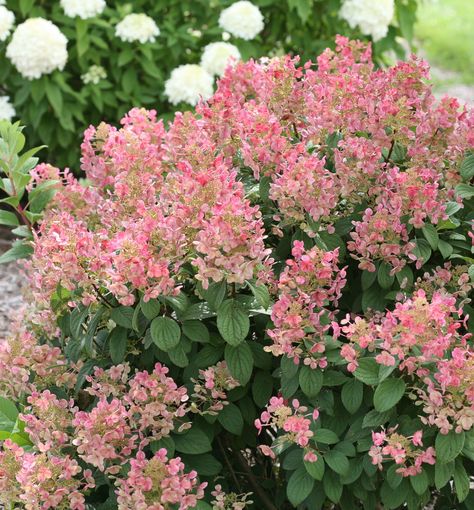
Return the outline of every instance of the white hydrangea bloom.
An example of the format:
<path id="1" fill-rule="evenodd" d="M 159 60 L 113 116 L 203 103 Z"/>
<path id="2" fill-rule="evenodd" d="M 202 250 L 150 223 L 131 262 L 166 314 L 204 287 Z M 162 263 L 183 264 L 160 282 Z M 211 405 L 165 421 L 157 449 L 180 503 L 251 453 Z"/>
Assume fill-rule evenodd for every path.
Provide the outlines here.
<path id="1" fill-rule="evenodd" d="M 246 0 L 236 2 L 221 12 L 219 20 L 219 26 L 224 30 L 237 37 L 247 40 L 253 39 L 264 29 L 263 15 L 257 6 Z"/>
<path id="2" fill-rule="evenodd" d="M 173 70 L 170 77 L 165 84 L 165 93 L 170 103 L 175 105 L 181 102 L 185 102 L 195 106 L 201 98 L 205 100 L 210 98 L 213 93 L 213 77 L 204 69 L 200 66 L 195 64 L 186 64 L 178 67 Z"/>
<path id="3" fill-rule="evenodd" d="M 125 42 L 129 42 L 138 41 L 143 44 L 149 42 L 154 42 L 156 38 L 160 33 L 160 31 L 154 20 L 150 17 L 144 14 L 129 14 L 122 19 L 116 26 L 115 35 Z"/>
<path id="4" fill-rule="evenodd" d="M 6 54 L 22 76 L 30 80 L 39 78 L 42 75 L 51 73 L 57 69 L 62 70 L 66 64 L 68 56 L 67 49 L 67 39 L 56 26 L 51 21 L 41 18 L 30 18 L 17 27 L 7 48 Z"/>
<path id="5" fill-rule="evenodd" d="M 15 110 L 11 103 L 10 104 L 10 100 L 9 96 L 0 96 L 0 120 L 6 120 L 11 121 L 12 119 L 16 114 Z"/>
<path id="6" fill-rule="evenodd" d="M 107 78 L 107 74 L 105 69 L 101 66 L 97 65 L 92 65 L 85 74 L 81 75 L 81 78 L 84 84 L 90 84 L 88 83 L 97 84 L 102 80 Z"/>
<path id="7" fill-rule="evenodd" d="M 77 17 L 84 19 L 92 18 L 102 13 L 106 6 L 105 0 L 61 0 L 60 4 L 66 15 L 67 16 L 72 18 Z"/>
<path id="8" fill-rule="evenodd" d="M 0 4 L 0 42 L 5 41 L 9 35 L 14 24 L 15 18 L 14 14 L 5 7 Z"/>
<path id="9" fill-rule="evenodd" d="M 340 17 L 347 21 L 351 28 L 358 26 L 362 33 L 366 35 L 370 35 L 374 41 L 378 41 L 387 35 L 389 25 L 394 17 L 394 0 L 345 0 L 339 12 Z"/>
<path id="10" fill-rule="evenodd" d="M 215 42 L 207 45 L 204 49 L 201 59 L 201 66 L 208 72 L 213 75 L 221 76 L 224 72 L 228 64 L 234 61 L 240 60 L 241 56 L 237 47 L 232 44 L 224 42 Z"/>

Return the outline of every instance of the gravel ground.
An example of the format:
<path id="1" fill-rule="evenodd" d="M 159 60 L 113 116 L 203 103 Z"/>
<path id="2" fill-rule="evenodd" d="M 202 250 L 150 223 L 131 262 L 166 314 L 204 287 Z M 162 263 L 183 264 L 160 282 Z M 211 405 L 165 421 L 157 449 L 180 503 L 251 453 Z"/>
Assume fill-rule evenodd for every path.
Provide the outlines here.
<path id="1" fill-rule="evenodd" d="M 12 314 L 21 307 L 22 301 L 22 297 L 21 288 L 23 283 L 23 279 L 20 273 L 18 265 L 14 262 L 9 264 L 0 264 L 0 339 L 9 327 Z M 6 239 L 3 231 L 0 231 L 0 254 L 7 250 L 10 245 L 10 241 Z"/>

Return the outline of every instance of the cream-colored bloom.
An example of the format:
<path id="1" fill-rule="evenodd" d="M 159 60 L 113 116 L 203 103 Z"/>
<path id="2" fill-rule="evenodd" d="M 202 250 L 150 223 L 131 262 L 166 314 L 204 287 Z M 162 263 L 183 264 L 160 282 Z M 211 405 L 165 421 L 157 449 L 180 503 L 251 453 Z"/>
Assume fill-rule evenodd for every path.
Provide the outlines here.
<path id="1" fill-rule="evenodd" d="M 60 4 L 66 15 L 66 16 L 74 18 L 75 17 L 79 17 L 82 19 L 86 19 L 94 17 L 102 13 L 106 6 L 105 0 L 61 0 Z"/>
<path id="2" fill-rule="evenodd" d="M 10 100 L 9 96 L 0 96 L 0 120 L 6 120 L 11 121 L 12 119 L 16 114 L 15 110 L 11 103 L 10 104 Z"/>
<path id="3" fill-rule="evenodd" d="M 264 29 L 263 15 L 257 6 L 246 0 L 236 2 L 221 12 L 219 20 L 219 26 L 224 30 L 237 37 L 247 40 L 253 39 Z"/>
<path id="4" fill-rule="evenodd" d="M 374 41 L 380 40 L 387 35 L 389 26 L 394 16 L 394 0 L 344 0 L 344 1 L 339 13 L 340 17 L 347 21 L 351 28 L 359 27 L 360 31 L 365 35 L 370 35 Z"/>
<path id="5" fill-rule="evenodd" d="M 90 84 L 88 83 L 97 84 L 102 80 L 107 78 L 107 74 L 105 69 L 101 66 L 97 65 L 92 65 L 85 74 L 81 75 L 81 78 L 84 84 Z"/>
<path id="6" fill-rule="evenodd" d="M 129 14 L 122 19 L 116 26 L 115 35 L 125 42 L 131 42 L 138 41 L 143 44 L 149 42 L 154 42 L 159 35 L 160 31 L 154 20 L 150 17 L 144 14 Z"/>
<path id="7" fill-rule="evenodd" d="M 15 18 L 14 14 L 5 7 L 0 5 L 0 42 L 5 41 L 9 35 L 15 22 Z"/>
<path id="8" fill-rule="evenodd" d="M 213 93 L 213 77 L 205 70 L 201 66 L 193 64 L 186 64 L 178 67 L 173 70 L 170 77 L 165 84 L 165 93 L 170 103 L 175 105 L 181 102 L 185 102 L 195 106 L 200 99 L 209 99 Z"/>
<path id="9" fill-rule="evenodd" d="M 42 75 L 51 73 L 57 69 L 62 70 L 66 64 L 68 56 L 67 49 L 67 39 L 56 26 L 51 21 L 41 18 L 30 18 L 17 27 L 7 48 L 6 55 L 22 75 L 29 80 L 38 78 Z"/>
<path id="10" fill-rule="evenodd" d="M 224 42 L 215 42 L 207 45 L 204 49 L 201 59 L 201 66 L 211 74 L 221 76 L 224 72 L 226 68 L 231 62 L 240 60 L 241 56 L 237 47 L 232 44 Z"/>

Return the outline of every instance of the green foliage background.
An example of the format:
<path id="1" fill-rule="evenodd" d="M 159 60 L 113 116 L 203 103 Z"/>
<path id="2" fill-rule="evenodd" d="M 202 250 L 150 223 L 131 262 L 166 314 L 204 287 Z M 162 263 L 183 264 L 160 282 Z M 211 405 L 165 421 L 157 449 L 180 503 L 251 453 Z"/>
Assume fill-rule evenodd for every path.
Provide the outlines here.
<path id="1" fill-rule="evenodd" d="M 102 120 L 115 124 L 132 106 L 144 106 L 157 109 L 161 117 L 172 118 L 175 108 L 163 97 L 164 83 L 173 68 L 186 63 L 198 63 L 204 46 L 222 38 L 222 32 L 217 23 L 222 9 L 232 4 L 234 0 L 136 0 L 132 2 L 108 1 L 106 10 L 99 17 L 86 20 L 67 18 L 58 2 L 47 0 L 7 0 L 6 6 L 15 13 L 17 25 L 30 17 L 44 17 L 55 23 L 68 39 L 68 62 L 63 72 L 58 71 L 31 82 L 23 78 L 4 55 L 9 39 L 0 44 L 0 92 L 11 96 L 19 118 L 27 127 L 25 133 L 31 146 L 43 144 L 48 145 L 48 151 L 42 152 L 43 159 L 61 166 L 77 166 L 83 130 L 91 124 L 97 125 Z M 359 32 L 352 29 L 337 16 L 342 0 L 253 0 L 265 16 L 265 29 L 254 41 L 246 41 L 233 38 L 229 41 L 237 45 L 244 59 L 277 53 L 300 54 L 304 60 L 313 58 L 325 48 L 334 44 L 334 36 L 338 33 L 354 38 L 368 39 Z M 392 49 L 401 56 L 404 50 L 397 40 L 398 35 L 411 40 L 417 0 L 396 0 L 396 15 L 387 37 L 376 43 L 374 49 L 378 63 L 382 62 L 382 53 Z M 115 26 L 127 13 L 147 13 L 155 20 L 161 32 L 155 43 L 124 43 L 115 36 Z M 84 85 L 80 77 L 94 64 L 101 65 L 106 69 L 108 77 L 97 85 L 92 84 Z M 191 35 L 190 30 L 201 30 L 201 38 Z M 187 109 L 189 105 L 179 105 L 178 109 Z"/>

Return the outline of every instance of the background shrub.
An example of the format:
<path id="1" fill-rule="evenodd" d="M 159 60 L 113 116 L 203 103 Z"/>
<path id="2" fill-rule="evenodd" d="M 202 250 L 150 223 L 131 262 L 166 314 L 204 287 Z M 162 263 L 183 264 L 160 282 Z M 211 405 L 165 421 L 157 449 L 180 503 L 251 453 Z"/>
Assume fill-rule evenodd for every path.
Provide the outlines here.
<path id="1" fill-rule="evenodd" d="M 84 129 L 103 120 L 113 123 L 133 106 L 149 106 L 157 109 L 161 117 L 170 118 L 175 109 L 189 109 L 189 104 L 171 105 L 164 94 L 166 81 L 175 67 L 185 64 L 198 64 L 206 44 L 222 40 L 222 30 L 217 23 L 222 10 L 232 4 L 232 0 L 191 0 L 175 1 L 163 0 L 124 2 L 108 2 L 104 11 L 97 16 L 87 19 L 66 16 L 60 2 L 44 2 L 37 0 L 8 0 L 4 5 L 15 14 L 17 25 L 32 17 L 42 17 L 53 22 L 67 39 L 67 62 L 62 70 L 57 70 L 30 81 L 20 74 L 5 55 L 12 35 L 0 40 L 0 95 L 10 97 L 19 118 L 26 126 L 26 134 L 31 145 L 48 145 L 47 160 L 64 166 L 76 164 L 79 155 L 77 149 Z M 278 55 L 288 52 L 301 55 L 304 60 L 313 58 L 324 48 L 332 44 L 335 34 L 340 33 L 354 37 L 367 37 L 357 25 L 352 28 L 338 15 L 341 5 L 341 0 L 255 0 L 255 4 L 260 8 L 264 18 L 264 29 L 251 41 L 232 36 L 228 41 L 237 46 L 243 58 Z M 411 38 L 417 0 L 396 0 L 393 20 L 386 36 L 376 42 L 374 48 L 376 59 L 381 60 L 383 52 L 393 49 L 399 56 L 404 54 L 397 37 Z M 117 24 L 129 13 L 145 13 L 155 21 L 160 31 L 154 42 L 123 42 L 115 33 Z M 348 13 L 362 13 L 362 19 L 373 7 L 370 1 L 349 0 L 356 5 Z M 377 24 L 378 14 L 370 26 L 384 30 L 384 20 Z M 389 0 L 380 4 L 378 13 L 382 12 L 394 2 Z M 37 50 L 43 55 L 52 52 L 51 46 Z"/>

